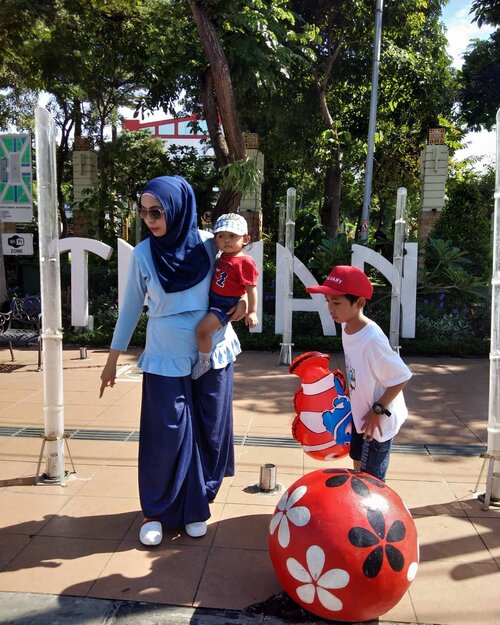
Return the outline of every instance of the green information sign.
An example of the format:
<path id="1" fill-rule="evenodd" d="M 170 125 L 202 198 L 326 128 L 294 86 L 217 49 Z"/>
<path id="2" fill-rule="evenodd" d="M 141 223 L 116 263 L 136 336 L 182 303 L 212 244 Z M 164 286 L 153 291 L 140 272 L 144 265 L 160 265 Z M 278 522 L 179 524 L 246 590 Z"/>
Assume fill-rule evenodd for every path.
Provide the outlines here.
<path id="1" fill-rule="evenodd" d="M 0 138 L 0 217 L 2 221 L 7 222 L 23 223 L 32 221 L 32 173 L 31 150 L 31 134 L 2 134 Z"/>

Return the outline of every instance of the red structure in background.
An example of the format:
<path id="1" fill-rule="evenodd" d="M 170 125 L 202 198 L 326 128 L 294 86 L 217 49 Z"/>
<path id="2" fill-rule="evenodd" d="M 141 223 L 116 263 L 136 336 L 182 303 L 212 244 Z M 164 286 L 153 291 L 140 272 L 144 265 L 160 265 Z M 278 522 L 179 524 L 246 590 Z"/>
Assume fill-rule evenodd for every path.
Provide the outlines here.
<path id="1" fill-rule="evenodd" d="M 152 136 L 166 140 L 177 139 L 200 141 L 208 139 L 208 132 L 206 124 L 204 120 L 193 115 L 185 117 L 153 121 L 147 121 L 141 122 L 137 119 L 127 120 L 123 121 L 123 128 L 128 131 L 147 130 L 151 132 Z M 196 122 L 196 127 L 193 122 Z"/>

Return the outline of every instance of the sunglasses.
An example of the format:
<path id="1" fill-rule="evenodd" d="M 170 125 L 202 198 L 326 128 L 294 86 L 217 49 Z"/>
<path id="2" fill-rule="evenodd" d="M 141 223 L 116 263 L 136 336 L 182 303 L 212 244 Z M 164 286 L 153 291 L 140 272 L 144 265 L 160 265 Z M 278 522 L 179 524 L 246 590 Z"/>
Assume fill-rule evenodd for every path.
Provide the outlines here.
<path id="1" fill-rule="evenodd" d="M 138 211 L 139 215 L 142 219 L 146 219 L 148 216 L 154 220 L 159 220 L 165 212 L 163 209 L 155 208 L 151 209 L 147 209 L 142 207 L 139 207 Z"/>

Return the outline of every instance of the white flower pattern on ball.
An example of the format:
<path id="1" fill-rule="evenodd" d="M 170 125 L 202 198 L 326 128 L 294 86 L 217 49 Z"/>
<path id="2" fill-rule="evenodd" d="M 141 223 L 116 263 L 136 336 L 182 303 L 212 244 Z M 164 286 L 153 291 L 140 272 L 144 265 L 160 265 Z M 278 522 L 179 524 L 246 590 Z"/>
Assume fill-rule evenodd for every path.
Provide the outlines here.
<path id="1" fill-rule="evenodd" d="M 277 505 L 277 512 L 273 517 L 270 524 L 270 534 L 273 534 L 278 526 L 278 541 L 281 547 L 286 548 L 290 542 L 290 531 L 289 522 L 298 527 L 302 527 L 308 523 L 311 517 L 310 510 L 304 506 L 294 506 L 304 496 L 307 491 L 307 487 L 303 485 L 297 488 L 289 495 L 287 490 L 283 495 Z"/>
<path id="2" fill-rule="evenodd" d="M 342 601 L 329 591 L 332 589 L 339 589 L 347 586 L 350 578 L 348 572 L 342 569 L 331 569 L 322 574 L 325 562 L 325 554 L 322 548 L 317 545 L 312 545 L 306 553 L 307 570 L 296 558 L 288 558 L 286 564 L 288 570 L 294 579 L 305 583 L 297 587 L 296 591 L 299 598 L 306 604 L 311 604 L 314 602 L 316 593 L 320 602 L 325 609 L 333 612 L 342 610 L 343 606 Z"/>

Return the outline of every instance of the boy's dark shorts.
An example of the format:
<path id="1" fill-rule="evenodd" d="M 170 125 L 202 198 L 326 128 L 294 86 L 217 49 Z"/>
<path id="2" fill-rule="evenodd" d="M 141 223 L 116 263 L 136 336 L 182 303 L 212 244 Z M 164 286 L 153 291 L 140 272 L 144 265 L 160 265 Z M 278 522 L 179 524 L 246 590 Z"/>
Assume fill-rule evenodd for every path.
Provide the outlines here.
<path id="1" fill-rule="evenodd" d="M 390 452 L 393 439 L 382 442 L 372 439 L 368 444 L 368 456 L 365 467 L 362 470 L 381 480 L 385 480 L 385 476 L 388 468 L 390 457 Z M 352 460 L 361 461 L 364 438 L 362 434 L 358 433 L 353 422 L 350 450 L 349 454 Z"/>
<path id="2" fill-rule="evenodd" d="M 227 324 L 231 315 L 227 312 L 236 305 L 240 301 L 240 296 L 221 296 L 210 291 L 209 298 L 209 311 L 215 315 L 223 326 Z"/>

